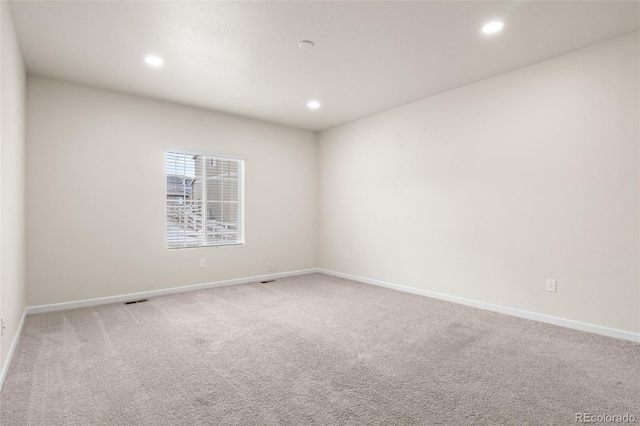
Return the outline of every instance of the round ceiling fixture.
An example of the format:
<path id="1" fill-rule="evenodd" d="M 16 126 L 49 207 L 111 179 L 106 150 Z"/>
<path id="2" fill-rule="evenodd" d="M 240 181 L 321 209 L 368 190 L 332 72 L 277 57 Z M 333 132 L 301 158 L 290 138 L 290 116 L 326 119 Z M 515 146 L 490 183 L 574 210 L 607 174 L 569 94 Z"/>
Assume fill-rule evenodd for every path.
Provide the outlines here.
<path id="1" fill-rule="evenodd" d="M 310 100 L 307 104 L 308 108 L 312 110 L 316 110 L 320 108 L 321 105 L 319 101 L 317 100 Z"/>
<path id="2" fill-rule="evenodd" d="M 163 59 L 157 56 L 150 55 L 145 57 L 145 62 L 149 65 L 155 67 L 159 67 L 163 65 L 164 63 Z"/>
<path id="3" fill-rule="evenodd" d="M 309 40 L 302 40 L 304 41 L 300 41 L 299 44 L 298 44 L 301 49 L 305 50 L 313 48 L 315 45 L 313 41 Z"/>
<path id="4" fill-rule="evenodd" d="M 502 30 L 504 26 L 504 23 L 500 21 L 495 21 L 487 24 L 483 26 L 482 31 L 483 33 L 488 34 L 494 33 L 498 32 Z"/>

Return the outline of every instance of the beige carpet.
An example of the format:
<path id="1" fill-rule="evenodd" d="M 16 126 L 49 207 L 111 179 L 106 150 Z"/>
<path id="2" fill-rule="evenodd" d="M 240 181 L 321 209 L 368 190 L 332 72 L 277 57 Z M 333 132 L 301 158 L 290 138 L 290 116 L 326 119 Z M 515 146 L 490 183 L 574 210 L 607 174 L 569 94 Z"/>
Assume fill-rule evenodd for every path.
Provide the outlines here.
<path id="1" fill-rule="evenodd" d="M 640 423 L 640 345 L 489 312 L 322 275 L 316 274 L 279 280 L 275 283 L 242 285 L 155 298 L 146 303 L 130 305 L 118 304 L 29 316 L 0 398 L 1 425 L 353 425 L 574 424 L 575 413 L 634 414 Z"/>

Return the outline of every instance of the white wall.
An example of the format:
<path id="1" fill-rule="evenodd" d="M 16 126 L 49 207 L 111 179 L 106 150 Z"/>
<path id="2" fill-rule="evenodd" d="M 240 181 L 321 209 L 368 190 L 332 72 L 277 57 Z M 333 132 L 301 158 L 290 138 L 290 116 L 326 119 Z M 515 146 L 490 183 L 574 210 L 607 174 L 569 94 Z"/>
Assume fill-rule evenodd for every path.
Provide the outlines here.
<path id="1" fill-rule="evenodd" d="M 317 168 L 316 135 L 310 132 L 228 115 L 37 77 L 28 76 L 27 88 L 27 233 L 28 305 L 37 305 L 122 294 L 317 267 Z M 245 246 L 175 250 L 165 249 L 165 152 L 169 148 L 246 157 L 246 242 Z M 207 269 L 199 269 L 200 258 L 207 259 Z"/>
<path id="2" fill-rule="evenodd" d="M 6 329 L 0 341 L 0 367 L 4 366 L 10 346 L 17 333 L 20 320 L 25 308 L 25 191 L 24 186 L 25 162 L 25 71 L 10 12 L 7 2 L 3 0 L 0 4 L 1 25 L 0 32 L 1 47 L 0 112 L 1 117 L 0 160 L 0 313 L 5 319 Z"/>
<path id="3" fill-rule="evenodd" d="M 639 41 L 636 33 L 319 133 L 320 193 L 320 266 L 334 271 L 633 332 L 640 331 L 639 206 Z M 545 292 L 545 278 L 558 279 L 558 293 Z M 347 250 L 351 259 L 342 259 Z"/>

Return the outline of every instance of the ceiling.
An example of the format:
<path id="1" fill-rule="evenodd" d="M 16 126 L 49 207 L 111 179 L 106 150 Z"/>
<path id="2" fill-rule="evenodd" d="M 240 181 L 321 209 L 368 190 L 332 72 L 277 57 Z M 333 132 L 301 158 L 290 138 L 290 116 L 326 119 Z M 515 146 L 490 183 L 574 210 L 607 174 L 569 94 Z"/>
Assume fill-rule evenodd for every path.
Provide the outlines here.
<path id="1" fill-rule="evenodd" d="M 640 26 L 640 3 L 607 1 L 532 1 L 318 2 L 86 1 L 12 1 L 11 9 L 28 72 L 109 89 L 227 112 L 311 130 L 321 130 L 563 54 L 638 30 Z M 482 25 L 494 19 L 505 21 L 503 32 L 487 36 L 481 32 Z M 165 60 L 164 67 L 153 69 L 143 62 L 147 54 L 157 54 Z M 308 99 L 319 99 L 323 106 L 314 112 L 305 107 Z M 297 42 L 308 39 L 315 42 L 314 49 L 300 50 Z"/>

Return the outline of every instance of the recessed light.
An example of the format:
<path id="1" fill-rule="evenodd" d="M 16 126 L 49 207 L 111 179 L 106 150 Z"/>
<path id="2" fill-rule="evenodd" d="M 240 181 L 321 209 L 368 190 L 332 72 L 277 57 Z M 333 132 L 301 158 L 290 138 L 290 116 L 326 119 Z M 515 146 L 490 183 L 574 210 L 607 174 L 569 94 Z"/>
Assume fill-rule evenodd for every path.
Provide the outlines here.
<path id="1" fill-rule="evenodd" d="M 483 26 L 482 31 L 483 33 L 488 34 L 494 33 L 502 30 L 504 26 L 504 23 L 500 21 L 495 21 L 487 24 Z"/>
<path id="2" fill-rule="evenodd" d="M 317 100 L 310 100 L 307 104 L 308 108 L 314 110 L 315 110 L 319 109 L 321 105 L 319 101 Z"/>
<path id="3" fill-rule="evenodd" d="M 313 48 L 315 45 L 313 41 L 309 40 L 304 40 L 299 42 L 299 47 L 304 50 Z"/>
<path id="4" fill-rule="evenodd" d="M 163 59 L 157 56 L 150 55 L 145 57 L 145 62 L 149 65 L 154 67 L 158 67 L 162 66 L 164 62 Z"/>

